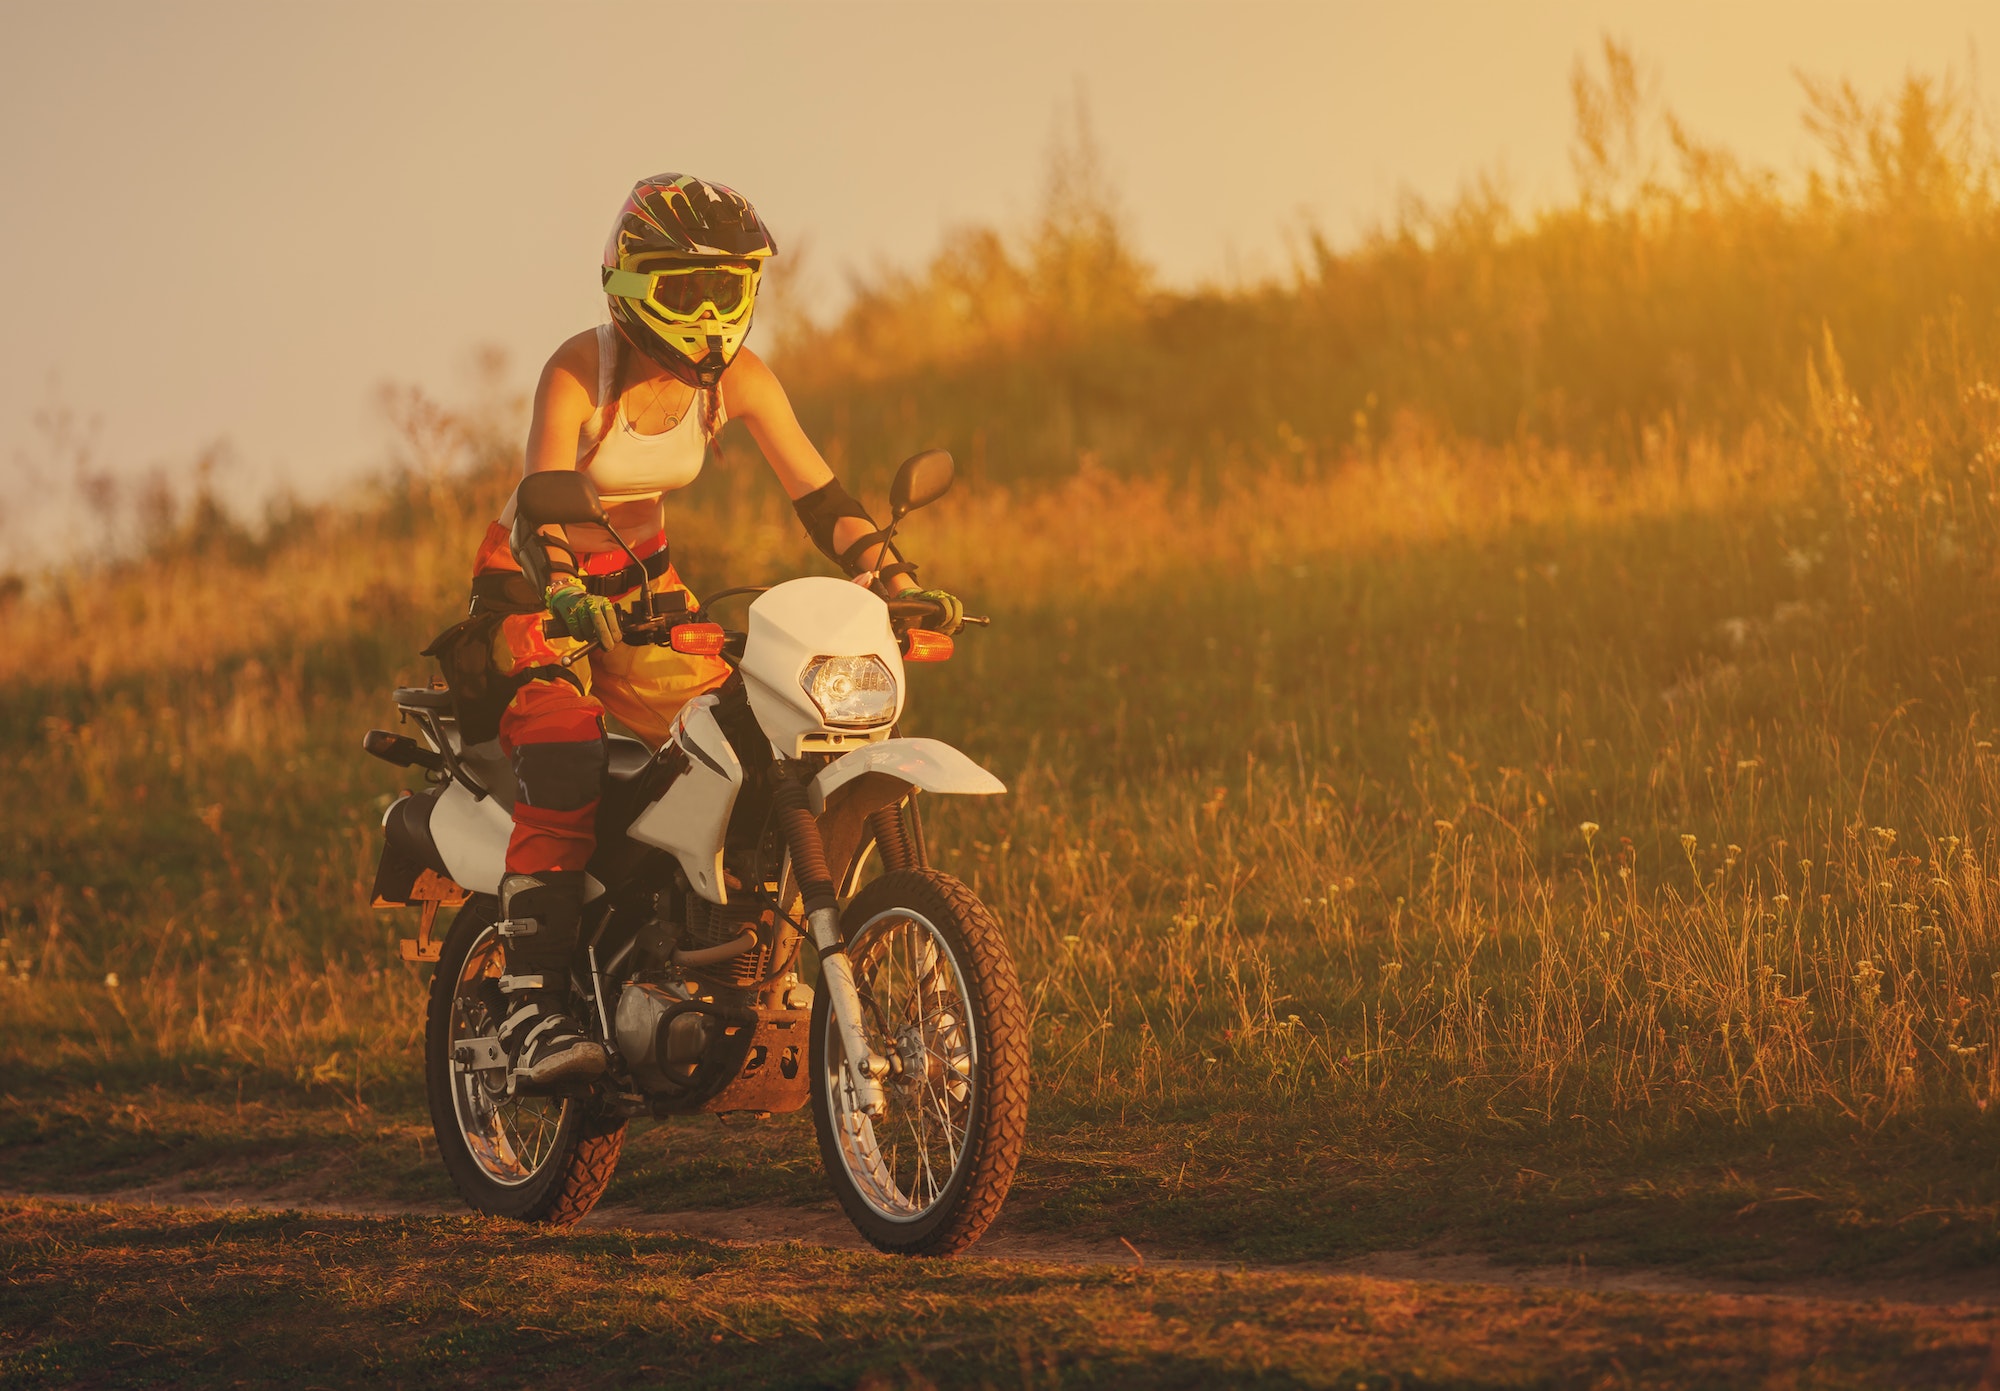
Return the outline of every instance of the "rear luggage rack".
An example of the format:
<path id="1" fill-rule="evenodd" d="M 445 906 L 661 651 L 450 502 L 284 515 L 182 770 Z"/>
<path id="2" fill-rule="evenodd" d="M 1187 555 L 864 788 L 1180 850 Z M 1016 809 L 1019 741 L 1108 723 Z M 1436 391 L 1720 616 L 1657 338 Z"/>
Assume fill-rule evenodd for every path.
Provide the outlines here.
<path id="1" fill-rule="evenodd" d="M 445 687 L 396 687 L 392 696 L 404 717 L 417 723 L 432 744 L 434 752 L 415 749 L 417 756 L 409 760 L 463 784 L 477 802 L 491 795 L 488 788 L 466 770 L 443 726 L 446 720 L 455 721 L 455 707 L 451 691 Z M 372 731 L 364 740 L 365 751 L 393 762 L 400 762 L 399 758 L 378 750 L 371 743 L 381 731 Z M 421 755 L 430 754 L 439 760 L 435 767 Z"/>

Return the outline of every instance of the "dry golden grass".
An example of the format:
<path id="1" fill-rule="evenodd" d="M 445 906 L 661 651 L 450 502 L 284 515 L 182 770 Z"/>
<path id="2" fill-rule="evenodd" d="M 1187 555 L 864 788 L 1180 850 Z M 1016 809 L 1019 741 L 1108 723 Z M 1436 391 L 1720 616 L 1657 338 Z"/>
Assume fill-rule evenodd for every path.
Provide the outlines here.
<path id="1" fill-rule="evenodd" d="M 1848 650 L 1850 618 L 1934 585 L 1923 528 L 1953 527 L 1963 556 L 1989 546 L 1982 499 L 1955 508 L 1938 460 L 1864 440 L 1831 358 L 1823 367 L 1827 448 L 1842 451 L 1834 496 L 1821 496 L 1827 459 L 1809 442 L 1692 447 L 1616 471 L 1555 452 L 1446 445 L 1415 430 L 1363 456 L 1277 461 L 1212 493 L 1085 470 L 1049 489 L 968 494 L 915 525 L 928 567 L 1017 627 L 965 640 L 972 676 L 917 707 L 925 728 L 971 733 L 1017 782 L 1000 809 L 944 809 L 961 865 L 1016 930 L 1040 1007 L 1045 1083 L 1169 1107 L 1256 1090 L 1459 1096 L 1543 1115 L 1683 1109 L 1738 1117 L 1807 1106 L 1878 1118 L 1918 1104 L 1986 1106 L 1997 1082 L 1988 805 L 1997 768 L 1980 720 L 1883 723 L 1864 751 L 1854 717 L 1768 719 L 1757 703 L 1878 699 L 1870 654 Z M 203 899 L 160 916 L 82 883 L 107 921 L 64 957 L 64 880 L 10 899 L 17 945 L 46 936 L 43 970 L 126 971 L 75 1046 L 253 1058 L 214 1033 L 212 988 L 183 974 L 230 955 L 281 974 L 236 976 L 226 1008 L 238 1022 L 270 1017 L 272 1067 L 304 1076 L 299 1054 L 355 1037 L 339 1002 L 376 977 L 347 973 L 322 992 L 292 964 L 350 952 L 297 920 L 357 925 L 371 839 L 362 809 L 321 808 L 341 829 L 329 844 L 293 843 L 259 820 L 259 803 L 327 795 L 319 771 L 381 703 L 368 685 L 321 676 L 301 630 L 383 621 L 385 574 L 404 586 L 386 612 L 437 613 L 457 585 L 441 557 L 397 571 L 403 538 L 373 543 L 355 517 L 329 514 L 265 565 L 171 561 L 75 588 L 63 608 L 16 606 L 5 652 L 45 651 L 33 674 L 45 690 L 95 688 L 90 719 L 49 713 L 13 768 L 49 804 L 112 814 L 124 787 L 164 775 L 201 825 Z M 775 491 L 738 475 L 675 518 L 695 566 L 732 578 L 782 575 L 805 557 Z M 1816 598 L 1766 555 L 1773 512 L 1846 506 L 1867 577 L 1833 575 Z M 1667 655 L 1620 631 L 1643 596 L 1699 593 L 1717 567 L 1746 577 L 1725 613 L 1693 614 Z M 1459 630 L 1463 697 L 1404 687 L 1380 665 L 1398 647 L 1409 658 L 1447 626 Z M 430 490 L 440 534 L 475 536 L 483 512 L 444 487 Z M 83 997 L 35 990 L 26 1012 L 57 1028 Z M 61 625 L 79 619 L 132 640 L 66 645 Z M 132 623 L 134 594 L 172 592 L 175 600 Z M 1454 730 L 1445 705 L 1500 699 Z M 124 1035 L 101 1022 L 106 1004 L 126 1010 Z M 408 650 L 423 629 L 390 620 Z M 247 615 L 218 632 L 208 614 Z"/>
<path id="2" fill-rule="evenodd" d="M 1284 425 L 1285 336 L 1270 337 L 1272 396 L 1181 440 L 1194 463 L 1163 470 L 1072 430 L 1011 471 L 997 451 L 908 536 L 926 572 L 998 619 L 948 667 L 916 674 L 911 728 L 961 741 L 1013 785 L 997 803 L 929 808 L 944 864 L 975 884 L 1009 926 L 1036 1012 L 1038 1164 L 1098 1147 L 1115 1198 L 1213 1225 L 1239 1213 L 1281 1242 L 1289 1203 L 1323 1200 L 1331 1180 L 1273 1169 L 1285 1146 L 1453 1146 L 1465 1137 L 1746 1136 L 1789 1123 L 1852 1139 L 1896 1125 L 1944 1137 L 1935 1160 L 1991 1148 L 2000 1075 L 2000 836 L 2000 407 L 1993 304 L 1976 296 L 1941 316 L 1927 278 L 1900 300 L 1873 278 L 1804 329 L 1792 321 L 1743 384 L 1760 406 L 1687 413 L 1605 397 L 1583 412 L 1629 446 L 1597 450 L 1477 425 L 1492 403 L 1468 388 L 1463 413 L 1375 410 L 1331 433 Z M 461 608 L 467 559 L 504 493 L 517 420 L 407 406 L 410 467 L 351 508 L 300 513 L 262 542 L 207 546 L 189 534 L 128 565 L 68 575 L 1 608 L 0 933 L 0 1057 L 41 1079 L 240 1077 L 323 1095 L 411 1079 L 416 986 L 389 965 L 396 926 L 362 907 L 380 809 L 397 779 L 355 749 L 393 682 L 427 675 L 415 652 Z M 1592 268 L 1653 247 L 1684 279 L 1607 281 L 1577 304 L 1642 318 L 1666 296 L 1699 327 L 1686 276 L 1728 311 L 1695 389 L 1742 347 L 1737 280 L 1788 236 L 1858 255 L 1928 227 L 1969 267 L 1994 243 L 1991 171 L 1965 153 L 1918 158 L 1939 117 L 1908 94 L 1880 175 L 1929 169 L 1926 200 L 1896 214 L 1865 170 L 1791 198 L 1766 185 L 1589 203 L 1543 226 L 1375 248 L 1378 292 L 1429 266 L 1435 303 L 1486 314 L 1470 265 Z M 1125 373 L 1117 332 L 1026 357 L 992 334 L 855 386 L 844 400 L 895 425 L 899 450 L 930 442 L 909 402 L 1011 418 L 1054 361 Z M 679 562 L 698 590 L 775 579 L 819 563 L 744 444 L 671 509 Z M 1172 423 L 1208 355 L 1157 322 L 1174 375 L 1129 377 L 1119 410 Z M 1242 296 L 1232 311 L 1341 317 L 1320 286 Z M 1978 1187 L 1922 1209 L 1971 1213 L 1973 1259 L 1992 1260 L 1990 1163 Z M 1729 238 L 1781 213 L 1783 235 L 1702 272 L 1701 237 Z M 1671 379 L 1671 346 L 1644 339 L 1615 362 L 1596 341 L 1600 387 L 1628 361 Z M 1895 1236 L 1907 1211 L 1827 1215 L 1828 1229 Z M 1459 340 L 1394 331 L 1420 364 Z M 1475 333 L 1460 369 L 1506 359 Z"/>

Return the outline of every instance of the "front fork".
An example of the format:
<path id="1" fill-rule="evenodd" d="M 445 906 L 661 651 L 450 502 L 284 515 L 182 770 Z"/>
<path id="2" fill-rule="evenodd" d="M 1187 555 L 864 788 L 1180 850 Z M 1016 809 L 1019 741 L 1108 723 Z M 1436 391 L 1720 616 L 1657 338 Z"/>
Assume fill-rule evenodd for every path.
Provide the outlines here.
<path id="1" fill-rule="evenodd" d="M 810 812 L 804 784 L 780 769 L 773 801 L 790 855 L 792 870 L 805 906 L 808 927 L 820 956 L 820 986 L 826 991 L 842 1043 L 847 1078 L 860 1111 L 873 1119 L 887 1115 L 888 1102 L 882 1081 L 890 1072 L 890 1064 L 870 1047 L 865 1026 L 863 1004 L 842 936 L 837 900 L 817 819 Z"/>
<path id="2" fill-rule="evenodd" d="M 881 1081 L 890 1072 L 890 1063 L 870 1049 L 863 1019 L 863 1007 L 851 965 L 841 938 L 838 908 L 822 907 L 808 915 L 809 926 L 820 953 L 820 984 L 826 991 L 841 1037 L 848 1079 L 862 1113 L 878 1119 L 887 1113 L 887 1097 Z"/>

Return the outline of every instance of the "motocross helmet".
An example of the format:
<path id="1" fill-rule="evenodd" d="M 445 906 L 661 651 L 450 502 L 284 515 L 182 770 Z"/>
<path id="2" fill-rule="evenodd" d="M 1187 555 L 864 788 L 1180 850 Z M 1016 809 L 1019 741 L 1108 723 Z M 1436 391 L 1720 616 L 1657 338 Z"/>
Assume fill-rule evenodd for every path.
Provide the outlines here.
<path id="1" fill-rule="evenodd" d="M 638 182 L 624 203 L 604 250 L 602 278 L 612 317 L 627 340 L 679 380 L 698 388 L 713 388 L 742 345 L 749 328 L 763 260 L 777 251 L 769 232 L 748 201 L 730 188 L 685 175 L 665 173 Z"/>

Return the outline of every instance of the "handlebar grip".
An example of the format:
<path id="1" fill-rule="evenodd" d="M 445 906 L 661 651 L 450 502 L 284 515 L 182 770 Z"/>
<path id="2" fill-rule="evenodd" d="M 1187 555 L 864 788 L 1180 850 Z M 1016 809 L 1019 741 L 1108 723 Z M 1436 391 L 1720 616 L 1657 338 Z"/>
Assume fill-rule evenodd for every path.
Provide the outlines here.
<path id="1" fill-rule="evenodd" d="M 650 621 L 627 610 L 615 610 L 621 635 L 627 642 L 663 644 L 670 642 L 673 623 L 670 615 Z M 550 640 L 573 639 L 574 635 L 560 618 L 550 617 L 542 622 L 542 634 Z"/>
<path id="2" fill-rule="evenodd" d="M 945 607 L 934 600 L 893 598 L 885 601 L 890 611 L 892 619 L 907 618 L 923 619 L 943 615 Z M 961 623 L 967 626 L 990 626 L 990 617 L 962 614 Z"/>

